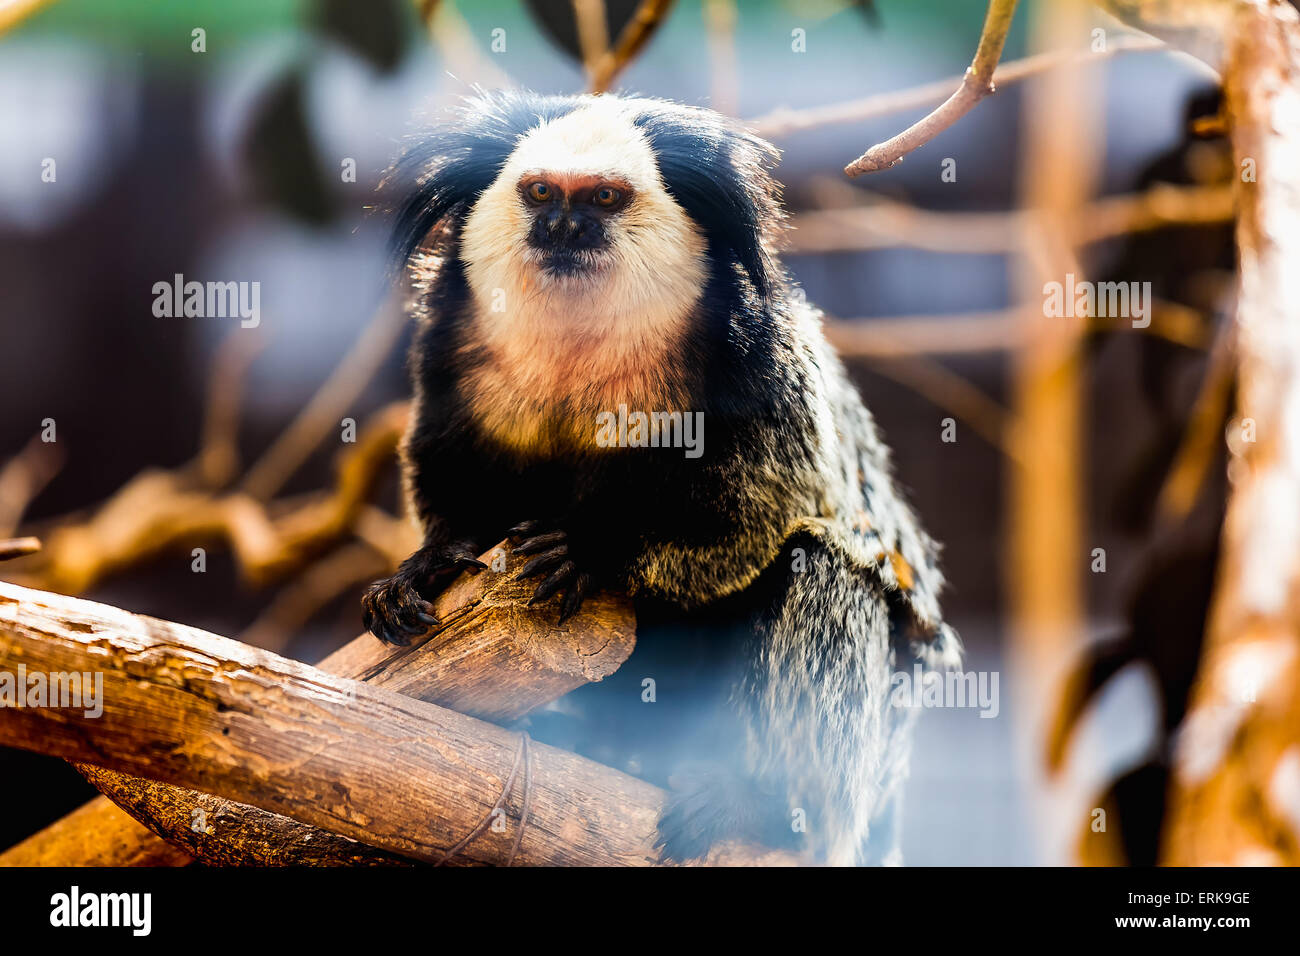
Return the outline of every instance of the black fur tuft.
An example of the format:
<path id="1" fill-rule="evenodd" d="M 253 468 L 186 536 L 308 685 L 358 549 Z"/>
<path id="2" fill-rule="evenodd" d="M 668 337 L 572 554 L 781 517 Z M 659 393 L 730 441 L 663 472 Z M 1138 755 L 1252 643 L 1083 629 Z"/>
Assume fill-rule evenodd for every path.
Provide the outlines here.
<path id="1" fill-rule="evenodd" d="M 766 142 L 743 131 L 718 114 L 666 102 L 651 101 L 635 121 L 650 140 L 666 189 L 706 234 L 714 262 L 736 261 L 747 273 L 761 297 L 771 292 L 773 267 L 766 244 L 772 239 L 771 228 L 781 221 L 778 187 L 767 170 L 777 161 L 778 151 Z"/>
<path id="2" fill-rule="evenodd" d="M 581 102 L 577 97 L 547 96 L 517 91 L 501 91 L 470 98 L 449 118 L 413 139 L 385 178 L 382 190 L 401 196 L 390 208 L 393 229 L 390 244 L 390 268 L 397 273 L 436 226 L 448 216 L 462 220 L 475 200 L 495 179 L 522 135 L 545 121 L 556 119 L 572 111 Z"/>

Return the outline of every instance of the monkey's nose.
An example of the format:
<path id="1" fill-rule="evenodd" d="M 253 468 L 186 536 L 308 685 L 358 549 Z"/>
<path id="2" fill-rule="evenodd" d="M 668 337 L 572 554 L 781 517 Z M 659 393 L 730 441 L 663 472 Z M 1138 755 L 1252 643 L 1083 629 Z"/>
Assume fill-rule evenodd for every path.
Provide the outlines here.
<path id="1" fill-rule="evenodd" d="M 590 217 L 578 212 L 555 210 L 545 215 L 544 226 L 547 238 L 553 244 L 576 249 L 592 248 L 600 243 L 600 225 Z"/>

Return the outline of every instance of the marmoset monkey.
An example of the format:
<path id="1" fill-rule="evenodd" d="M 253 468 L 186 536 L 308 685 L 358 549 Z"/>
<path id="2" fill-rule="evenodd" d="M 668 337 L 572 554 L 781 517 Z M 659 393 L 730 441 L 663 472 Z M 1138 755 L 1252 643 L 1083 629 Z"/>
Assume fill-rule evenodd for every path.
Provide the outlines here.
<path id="1" fill-rule="evenodd" d="M 507 534 L 529 559 L 522 572 L 540 579 L 532 602 L 554 599 L 562 622 L 596 586 L 629 592 L 641 605 L 667 607 L 738 645 L 714 719 L 693 730 L 709 759 L 704 771 L 680 778 L 660 821 L 658 844 L 667 860 L 698 858 L 720 841 L 739 838 L 802 848 L 828 864 L 894 861 L 897 792 L 907 766 L 912 710 L 890 705 L 892 674 L 957 663 L 959 643 L 939 614 L 936 550 L 894 485 L 888 454 L 864 405 L 820 330 L 821 319 L 775 257 L 783 216 L 771 167 L 777 151 L 714 112 L 651 99 L 504 92 L 480 95 L 413 143 L 389 174 L 386 189 L 408 189 L 395 204 L 395 255 L 412 281 L 417 327 L 410 360 L 416 404 L 403 447 L 405 488 L 424 531 L 423 547 L 364 595 L 364 624 L 375 636 L 402 645 L 434 623 L 429 599 L 457 570 L 477 566 L 480 551 Z"/>

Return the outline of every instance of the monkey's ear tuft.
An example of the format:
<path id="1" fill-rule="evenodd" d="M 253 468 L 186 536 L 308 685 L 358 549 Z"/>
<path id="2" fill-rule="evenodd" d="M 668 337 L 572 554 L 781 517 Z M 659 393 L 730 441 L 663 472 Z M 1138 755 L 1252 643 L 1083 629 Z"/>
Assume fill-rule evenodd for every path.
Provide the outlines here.
<path id="1" fill-rule="evenodd" d="M 710 111 L 668 103 L 654 103 L 638 115 L 634 123 L 644 132 L 655 154 L 666 189 L 704 231 L 714 259 L 737 262 L 749 276 L 759 294 L 766 296 L 771 289 L 773 265 L 767 248 L 782 220 L 778 186 L 769 171 L 780 155 L 775 147 Z"/>
<path id="2" fill-rule="evenodd" d="M 523 134 L 544 122 L 563 116 L 577 106 L 574 97 L 542 96 L 521 91 L 500 91 L 475 95 L 429 130 L 412 137 L 381 183 L 382 207 L 389 215 L 392 226 L 389 253 L 391 270 L 397 274 L 429 235 L 444 219 L 460 224 L 479 195 L 495 180 Z"/>

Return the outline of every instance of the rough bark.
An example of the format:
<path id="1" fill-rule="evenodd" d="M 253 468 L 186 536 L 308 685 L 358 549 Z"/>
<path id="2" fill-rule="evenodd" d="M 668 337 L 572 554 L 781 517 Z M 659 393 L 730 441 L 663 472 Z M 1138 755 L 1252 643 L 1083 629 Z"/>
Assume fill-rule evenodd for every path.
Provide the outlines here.
<path id="1" fill-rule="evenodd" d="M 346 679 L 182 625 L 145 618 L 105 605 L 0 584 L 0 669 L 47 673 L 87 672 L 102 675 L 104 709 L 98 718 L 85 717 L 82 708 L 10 707 L 0 725 L 0 744 L 41 752 L 229 797 L 416 860 L 438 862 L 501 808 L 501 827 L 489 827 L 458 851 L 468 863 L 510 863 L 518 836 L 517 863 L 541 865 L 651 865 L 658 861 L 652 843 L 664 793 L 642 781 L 553 747 L 526 741 L 510 731 L 400 694 Z M 726 848 L 715 862 L 794 862 L 789 856 L 759 850 Z M 527 804 L 527 825 L 519 824 Z"/>
<path id="2" fill-rule="evenodd" d="M 515 577 L 519 561 L 501 545 L 481 557 L 502 570 L 463 575 L 434 601 L 441 627 L 406 648 L 394 648 L 364 634 L 321 661 L 323 671 L 364 681 L 489 720 L 511 721 L 589 681 L 599 680 L 618 668 L 635 647 L 634 618 L 628 601 L 605 593 L 594 595 L 562 630 L 552 625 L 553 608 L 525 606 L 532 585 Z M 139 777 L 80 764 L 79 769 L 105 795 L 148 829 L 211 865 L 371 865 L 408 864 L 412 861 L 258 808 Z"/>
<path id="3" fill-rule="evenodd" d="M 322 671 L 362 680 L 487 719 L 509 721 L 589 681 L 599 680 L 616 670 L 635 647 L 634 618 L 628 600 L 605 593 L 595 594 L 563 629 L 553 626 L 553 608 L 525 606 L 532 585 L 515 577 L 519 561 L 502 544 L 482 556 L 498 570 L 463 575 L 434 601 L 441 627 L 406 648 L 394 648 L 364 634 L 320 662 Z M 250 806 L 136 776 L 80 764 L 79 770 L 121 810 L 97 799 L 83 808 L 85 821 L 107 820 L 124 831 L 123 841 L 133 832 L 137 846 L 121 848 L 126 857 L 167 859 L 169 855 L 157 851 L 155 833 L 207 863 L 223 865 L 374 865 L 412 862 L 349 839 Z M 111 817 L 124 811 L 149 829 L 132 831 Z M 77 842 L 63 843 L 72 855 L 64 863 L 77 865 Z M 219 831 L 222 839 L 207 839 Z"/>

